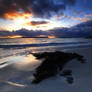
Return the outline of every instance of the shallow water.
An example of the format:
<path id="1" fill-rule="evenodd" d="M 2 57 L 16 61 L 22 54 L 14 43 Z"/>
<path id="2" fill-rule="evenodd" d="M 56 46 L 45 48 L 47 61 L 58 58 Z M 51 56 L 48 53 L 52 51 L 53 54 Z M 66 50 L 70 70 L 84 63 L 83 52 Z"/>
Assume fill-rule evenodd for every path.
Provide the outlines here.
<path id="1" fill-rule="evenodd" d="M 18 39 L 0 39 L 0 68 L 2 68 L 11 64 L 15 64 L 15 66 L 17 62 L 18 63 L 17 66 L 22 62 L 24 64 L 21 64 L 22 67 L 22 65 L 26 67 L 27 67 L 27 64 L 26 63 L 30 61 L 31 57 L 32 57 L 32 53 L 46 52 L 49 51 L 47 52 L 52 51 L 57 51 L 71 49 L 82 47 L 82 48 L 85 47 L 92 46 L 92 39 L 76 38 L 56 38 L 52 39 L 44 38 L 22 38 Z M 31 67 L 35 66 L 36 64 L 37 66 L 37 63 L 31 62 L 30 64 L 28 63 L 30 66 Z M 36 60 L 35 58 L 33 61 Z M 33 63 L 33 66 L 32 66 L 32 63 Z M 27 62 L 25 63 L 23 62 Z"/>
<path id="2" fill-rule="evenodd" d="M 91 92 L 92 90 L 92 86 L 91 88 L 92 82 L 92 71 L 91 73 L 92 67 L 91 49 L 87 47 L 92 47 L 92 41 L 91 39 L 75 38 L 60 38 L 50 39 L 46 38 L 42 39 L 24 38 L 22 39 L 0 39 L 0 90 L 1 90 L 0 92 L 30 92 L 28 91 L 35 92 L 61 92 L 62 89 L 62 92 L 68 92 L 66 91 L 73 92 Z M 41 65 L 41 60 L 37 60 L 32 54 L 33 53 L 45 52 L 56 51 L 62 51 L 62 50 L 70 52 L 73 50 L 77 53 L 77 52 L 82 55 L 87 59 L 87 63 L 83 65 L 78 62 L 76 61 L 78 60 L 74 60 L 68 63 L 64 68 L 64 69 L 68 69 L 72 70 L 72 72 L 74 79 L 74 83 L 70 85 L 70 84 L 67 83 L 66 79 L 58 75 L 55 77 L 45 80 L 39 84 L 37 85 L 32 85 L 31 83 L 34 78 L 33 75 L 35 68 L 39 66 L 40 63 Z M 85 47 L 84 49 L 79 49 L 74 50 L 76 48 L 82 48 Z"/>

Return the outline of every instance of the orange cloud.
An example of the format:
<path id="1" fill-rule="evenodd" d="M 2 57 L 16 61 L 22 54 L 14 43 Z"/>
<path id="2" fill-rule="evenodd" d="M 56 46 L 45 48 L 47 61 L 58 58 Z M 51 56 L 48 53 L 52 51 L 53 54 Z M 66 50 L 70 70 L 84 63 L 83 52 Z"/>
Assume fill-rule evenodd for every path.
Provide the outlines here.
<path id="1" fill-rule="evenodd" d="M 5 29 L 12 31 L 13 30 L 18 30 L 23 28 L 29 30 L 43 30 L 43 31 L 47 30 L 52 29 L 59 26 L 60 25 L 56 25 L 58 24 L 52 21 L 34 21 L 33 16 L 33 14 L 32 13 L 28 13 L 22 12 L 21 13 L 17 12 L 12 12 L 14 13 L 6 13 L 4 14 L 5 18 L 11 21 L 13 23 L 9 24 L 12 26 L 9 26 Z"/>
<path id="2" fill-rule="evenodd" d="M 6 19 L 13 20 L 21 18 L 22 19 L 27 19 L 31 16 L 33 16 L 32 13 L 28 13 L 22 12 L 23 13 L 15 12 L 13 13 L 5 13 L 4 15 Z"/>
<path id="3" fill-rule="evenodd" d="M 86 15 L 86 17 L 92 17 L 92 14 L 88 14 L 90 15 Z"/>

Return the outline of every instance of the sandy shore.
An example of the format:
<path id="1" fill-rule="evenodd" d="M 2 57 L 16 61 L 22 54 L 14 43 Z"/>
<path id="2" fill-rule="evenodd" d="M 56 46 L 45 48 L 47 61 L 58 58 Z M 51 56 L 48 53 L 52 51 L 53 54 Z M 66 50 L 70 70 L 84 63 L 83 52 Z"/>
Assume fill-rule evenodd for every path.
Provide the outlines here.
<path id="1" fill-rule="evenodd" d="M 68 52 L 75 52 L 79 54 L 84 56 L 86 60 L 87 60 L 85 64 L 82 64 L 76 60 L 73 60 L 66 65 L 64 69 L 71 69 L 73 73 L 72 74 L 73 78 L 74 76 L 74 83 L 72 84 L 68 84 L 66 80 L 67 79 L 63 77 L 56 75 L 58 76 L 47 79 L 36 85 L 31 84 L 31 82 L 32 78 L 33 78 L 31 73 L 30 70 L 31 69 L 25 70 L 21 70 L 21 69 L 19 70 L 14 67 L 13 68 L 13 64 L 8 66 L 1 69 L 0 70 L 0 92 L 92 92 L 92 70 L 91 72 L 92 68 L 92 48 L 90 47 L 86 48 L 82 48 L 71 50 L 65 51 Z"/>

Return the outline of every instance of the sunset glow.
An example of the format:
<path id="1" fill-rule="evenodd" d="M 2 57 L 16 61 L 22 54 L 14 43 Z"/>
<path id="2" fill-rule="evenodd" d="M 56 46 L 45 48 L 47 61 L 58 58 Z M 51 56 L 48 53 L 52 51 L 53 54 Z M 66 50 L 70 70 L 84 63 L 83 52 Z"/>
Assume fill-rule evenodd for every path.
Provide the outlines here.
<path id="1" fill-rule="evenodd" d="M 76 1 L 78 0 L 0 0 L 0 31 L 1 33 L 0 38 L 4 38 L 2 37 L 9 38 L 17 38 L 21 36 L 14 36 L 17 35 L 22 35 L 22 37 L 39 37 L 43 35 L 44 35 L 44 37 L 52 38 L 59 37 L 65 37 L 73 35 L 81 36 L 83 35 L 78 35 L 82 33 L 78 33 L 79 31 L 82 32 L 84 36 L 86 33 L 83 28 L 76 28 L 76 26 L 81 24 L 84 23 L 84 24 L 88 22 L 88 24 L 91 24 L 90 21 L 92 21 L 92 4 L 91 6 L 92 1 L 88 2 L 87 1 L 87 0 L 82 1 L 80 0 Z M 88 25 L 86 30 L 88 30 L 88 33 L 86 34 L 90 35 L 90 31 L 89 30 L 91 25 Z M 77 29 L 78 31 L 76 31 Z"/>
<path id="2" fill-rule="evenodd" d="M 48 38 L 56 38 L 56 36 L 48 36 Z"/>
<path id="3" fill-rule="evenodd" d="M 8 20 L 12 22 L 13 23 L 9 23 L 11 24 L 7 26 L 8 27 L 4 29 L 11 31 L 15 30 L 19 30 L 23 28 L 29 30 L 43 30 L 44 31 L 56 28 L 57 27 L 61 27 L 60 23 L 57 21 L 50 20 L 46 20 L 47 23 L 41 23 L 37 20 L 35 18 L 35 21 L 33 17 L 35 16 L 31 13 L 27 13 L 21 12 L 22 13 L 16 12 L 12 13 L 5 13 L 4 17 Z M 32 20 L 34 22 L 39 22 L 35 24 L 32 24 Z"/>
<path id="4" fill-rule="evenodd" d="M 9 27 L 6 29 L 11 31 L 14 30 L 18 30 L 22 28 L 24 28 L 23 25 L 28 22 L 30 22 L 33 15 L 30 13 L 23 13 L 25 12 L 21 13 L 16 12 L 14 13 L 7 13 L 5 14 L 5 18 L 11 21 L 12 22 L 14 23 L 10 25 L 12 26 L 10 27 Z"/>
<path id="5" fill-rule="evenodd" d="M 14 20 L 13 21 L 17 19 L 19 19 L 23 20 L 27 19 L 31 16 L 32 18 L 32 14 L 31 13 L 27 13 L 21 12 L 23 13 L 15 12 L 13 13 L 5 13 L 4 17 L 5 15 L 5 19 L 6 18 L 10 20 Z"/>
<path id="6" fill-rule="evenodd" d="M 15 35 L 13 36 L 8 36 L 0 37 L 1 38 L 21 38 L 23 36 L 19 35 Z"/>

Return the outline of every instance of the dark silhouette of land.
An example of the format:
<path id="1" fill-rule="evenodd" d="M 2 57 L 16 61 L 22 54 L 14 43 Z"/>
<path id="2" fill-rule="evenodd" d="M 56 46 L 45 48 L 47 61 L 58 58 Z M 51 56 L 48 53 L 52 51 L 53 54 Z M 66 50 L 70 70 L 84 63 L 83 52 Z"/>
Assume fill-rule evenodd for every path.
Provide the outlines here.
<path id="1" fill-rule="evenodd" d="M 87 36 L 89 37 L 85 37 L 91 39 L 92 39 L 92 36 Z"/>
<path id="2" fill-rule="evenodd" d="M 41 64 L 39 64 L 41 65 L 37 67 L 35 73 L 33 74 L 35 78 L 32 82 L 32 83 L 36 84 L 41 82 L 41 81 L 50 77 L 56 76 L 61 70 L 62 72 L 62 70 L 67 63 L 73 59 L 77 59 L 78 60 L 82 62 L 80 63 L 84 63 L 85 61 L 84 57 L 76 53 L 69 53 L 57 51 L 55 52 L 51 52 L 37 53 L 33 55 L 38 59 L 42 59 L 43 60 Z M 64 76 L 71 75 L 72 71 L 70 70 L 66 70 L 68 71 L 64 71 L 64 73 L 60 75 L 62 76 L 63 75 Z M 72 84 L 73 78 L 68 76 L 67 80 L 70 84 L 71 82 Z"/>

